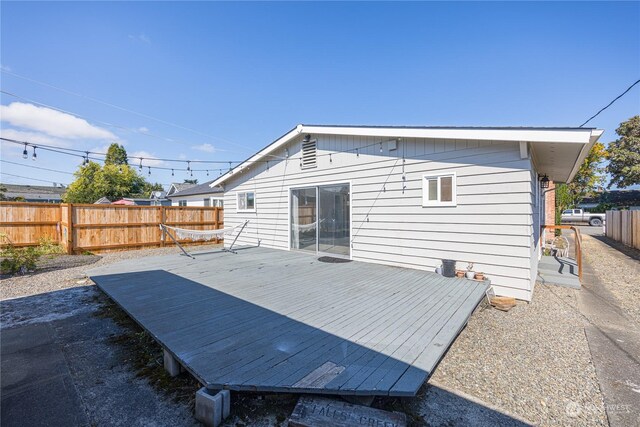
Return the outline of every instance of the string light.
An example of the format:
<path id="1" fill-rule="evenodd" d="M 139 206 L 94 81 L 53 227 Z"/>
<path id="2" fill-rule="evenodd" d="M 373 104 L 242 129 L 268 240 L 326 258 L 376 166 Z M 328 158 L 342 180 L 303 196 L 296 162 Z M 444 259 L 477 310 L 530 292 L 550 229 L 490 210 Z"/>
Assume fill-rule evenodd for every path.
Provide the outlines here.
<path id="1" fill-rule="evenodd" d="M 380 150 L 379 148 L 381 154 L 382 152 L 383 154 L 383 146 L 381 141 L 380 143 Z"/>
<path id="2" fill-rule="evenodd" d="M 37 158 L 36 149 L 38 147 L 34 146 L 33 147 L 33 152 L 32 159 L 34 162 Z"/>
<path id="3" fill-rule="evenodd" d="M 191 171 L 190 165 L 190 161 L 187 161 L 187 171 Z"/>
<path id="4" fill-rule="evenodd" d="M 171 175 L 174 176 L 174 169 L 171 169 Z"/>
<path id="5" fill-rule="evenodd" d="M 152 168 L 148 167 L 148 175 L 151 176 L 151 169 Z"/>
<path id="6" fill-rule="evenodd" d="M 23 159 L 27 159 L 28 157 L 27 145 L 25 142 L 24 146 L 23 155 Z"/>
<path id="7" fill-rule="evenodd" d="M 143 158 L 140 158 L 139 167 L 139 171 L 142 171 L 142 164 Z"/>
<path id="8" fill-rule="evenodd" d="M 359 150 L 357 147 L 356 152 L 358 158 L 359 156 Z"/>
<path id="9" fill-rule="evenodd" d="M 206 171 L 206 176 L 209 176 L 209 170 Z"/>
<path id="10" fill-rule="evenodd" d="M 329 160 L 331 164 L 332 162 L 332 157 L 330 153 L 329 155 Z"/>

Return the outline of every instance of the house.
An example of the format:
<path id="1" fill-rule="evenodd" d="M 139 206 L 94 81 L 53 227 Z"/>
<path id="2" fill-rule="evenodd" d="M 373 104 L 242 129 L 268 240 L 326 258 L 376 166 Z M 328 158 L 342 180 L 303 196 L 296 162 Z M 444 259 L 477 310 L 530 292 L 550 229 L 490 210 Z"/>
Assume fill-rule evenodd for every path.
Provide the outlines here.
<path id="1" fill-rule="evenodd" d="M 602 191 L 597 196 L 584 198 L 578 205 L 578 207 L 594 212 L 600 208 L 603 210 L 614 208 L 622 209 L 639 210 L 640 208 L 640 190 L 620 190 Z"/>
<path id="2" fill-rule="evenodd" d="M 541 254 L 539 242 L 545 209 L 545 190 L 541 189 L 541 181 L 567 182 L 572 180 L 584 158 L 604 131 L 590 128 L 493 127 L 420 127 L 299 125 L 239 165 L 209 184 L 224 188 L 225 228 L 250 220 L 237 243 L 390 265 L 434 271 L 445 259 L 457 260 L 457 268 L 464 269 L 469 263 L 489 277 L 498 294 L 529 301 L 533 296 L 539 258 Z"/>
<path id="3" fill-rule="evenodd" d="M 202 206 L 223 207 L 223 190 L 219 187 L 211 187 L 210 184 L 214 181 L 211 181 L 206 183 L 189 187 L 173 193 L 167 196 L 170 199 L 173 206 Z"/>
<path id="4" fill-rule="evenodd" d="M 192 183 L 171 183 L 169 188 L 167 192 L 166 191 L 166 196 L 169 196 L 175 193 L 197 185 L 198 184 Z"/>
<path id="5" fill-rule="evenodd" d="M 15 184 L 1 184 L 7 189 L 4 193 L 6 198 L 9 200 L 13 200 L 17 199 L 21 201 L 29 202 L 62 203 L 62 195 L 66 192 L 67 188 L 61 184 L 55 184 L 51 186 L 21 185 Z"/>

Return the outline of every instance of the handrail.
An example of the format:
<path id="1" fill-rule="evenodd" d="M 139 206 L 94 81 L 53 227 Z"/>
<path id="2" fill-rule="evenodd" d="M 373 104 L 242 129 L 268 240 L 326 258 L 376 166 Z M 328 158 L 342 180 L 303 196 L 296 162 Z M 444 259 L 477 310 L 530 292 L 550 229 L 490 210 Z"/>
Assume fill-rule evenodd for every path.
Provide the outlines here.
<path id="1" fill-rule="evenodd" d="M 570 229 L 574 231 L 576 238 L 575 237 L 576 245 L 576 260 L 578 268 L 578 275 L 580 280 L 582 280 L 582 240 L 580 230 L 574 226 L 566 225 L 542 225 L 541 228 L 542 230 L 547 229 Z M 544 243 L 542 239 L 540 239 L 540 244 L 542 248 Z M 542 231 L 541 234 L 542 237 Z"/>

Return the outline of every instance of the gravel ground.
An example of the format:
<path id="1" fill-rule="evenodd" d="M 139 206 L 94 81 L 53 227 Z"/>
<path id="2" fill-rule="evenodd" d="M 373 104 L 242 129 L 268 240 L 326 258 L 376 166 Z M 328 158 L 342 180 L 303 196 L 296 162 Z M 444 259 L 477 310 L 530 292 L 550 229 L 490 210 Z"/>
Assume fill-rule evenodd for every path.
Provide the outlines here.
<path id="1" fill-rule="evenodd" d="M 640 268 L 640 251 L 627 247 L 604 236 L 594 236 L 584 235 L 582 240 L 584 259 L 593 269 L 600 278 L 610 284 L 607 288 L 616 298 L 616 303 L 631 319 L 640 325 L 640 288 L 639 284 Z"/>
<path id="2" fill-rule="evenodd" d="M 377 401 L 375 406 L 407 412 L 412 425 L 515 425 L 518 421 L 499 414 L 502 410 L 543 426 L 560 425 L 591 426 L 607 424 L 602 396 L 599 389 L 584 332 L 584 321 L 576 310 L 576 290 L 538 285 L 531 304 L 521 303 L 507 314 L 482 305 L 473 316 L 437 369 L 430 381 L 415 398 Z M 127 259 L 166 254 L 179 254 L 175 247 L 103 254 L 98 260 L 61 257 L 55 261 L 60 265 L 75 265 L 65 269 L 50 269 L 42 273 L 4 279 L 0 287 L 2 300 L 72 288 L 57 294 L 56 300 L 40 301 L 45 295 L 21 304 L 20 311 L 3 302 L 2 327 L 51 320 L 73 322 L 79 316 L 87 316 L 95 309 L 86 305 L 88 294 L 95 292 L 92 282 L 84 278 L 86 269 Z M 227 424 L 264 425 L 279 424 L 290 411 L 291 402 L 264 401 L 259 397 L 246 397 L 239 409 L 244 415 L 227 420 Z M 186 409 L 180 404 L 179 417 Z M 92 261 L 92 266 L 77 264 Z M 200 246 L 197 251 L 209 249 Z M 462 392 L 457 396 L 452 390 Z"/>
<path id="3" fill-rule="evenodd" d="M 20 277 L 20 275 L 2 278 L 0 289 L 0 300 L 3 300 L 32 295 L 85 285 L 86 271 L 91 268 L 102 266 L 130 259 L 169 254 L 180 255 L 180 249 L 173 247 L 169 247 L 104 253 L 99 255 L 62 255 L 42 257 L 39 261 L 37 271 Z M 204 251 L 221 247 L 221 245 L 203 245 L 190 248 L 195 252 Z"/>
<path id="4" fill-rule="evenodd" d="M 608 425 L 603 401 L 584 331 L 584 320 L 576 309 L 576 290 L 537 284 L 533 300 L 530 304 L 520 302 L 514 309 L 506 313 L 492 309 L 483 304 L 471 318 L 467 327 L 459 336 L 433 375 L 432 380 L 469 394 L 506 410 L 542 426 L 593 426 Z"/>

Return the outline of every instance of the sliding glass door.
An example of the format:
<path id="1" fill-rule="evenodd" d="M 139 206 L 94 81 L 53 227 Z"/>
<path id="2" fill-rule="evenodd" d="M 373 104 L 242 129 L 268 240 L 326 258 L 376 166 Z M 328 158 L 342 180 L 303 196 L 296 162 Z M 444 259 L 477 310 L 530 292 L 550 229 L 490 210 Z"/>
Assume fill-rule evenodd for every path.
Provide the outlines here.
<path id="1" fill-rule="evenodd" d="M 349 257 L 350 253 L 350 184 L 338 184 L 336 185 L 325 185 L 291 190 L 291 248 L 327 254 L 332 256 Z"/>
<path id="2" fill-rule="evenodd" d="M 313 188 L 308 188 L 292 190 L 291 195 L 291 248 L 315 252 L 317 247 L 317 190 L 314 186 Z"/>

